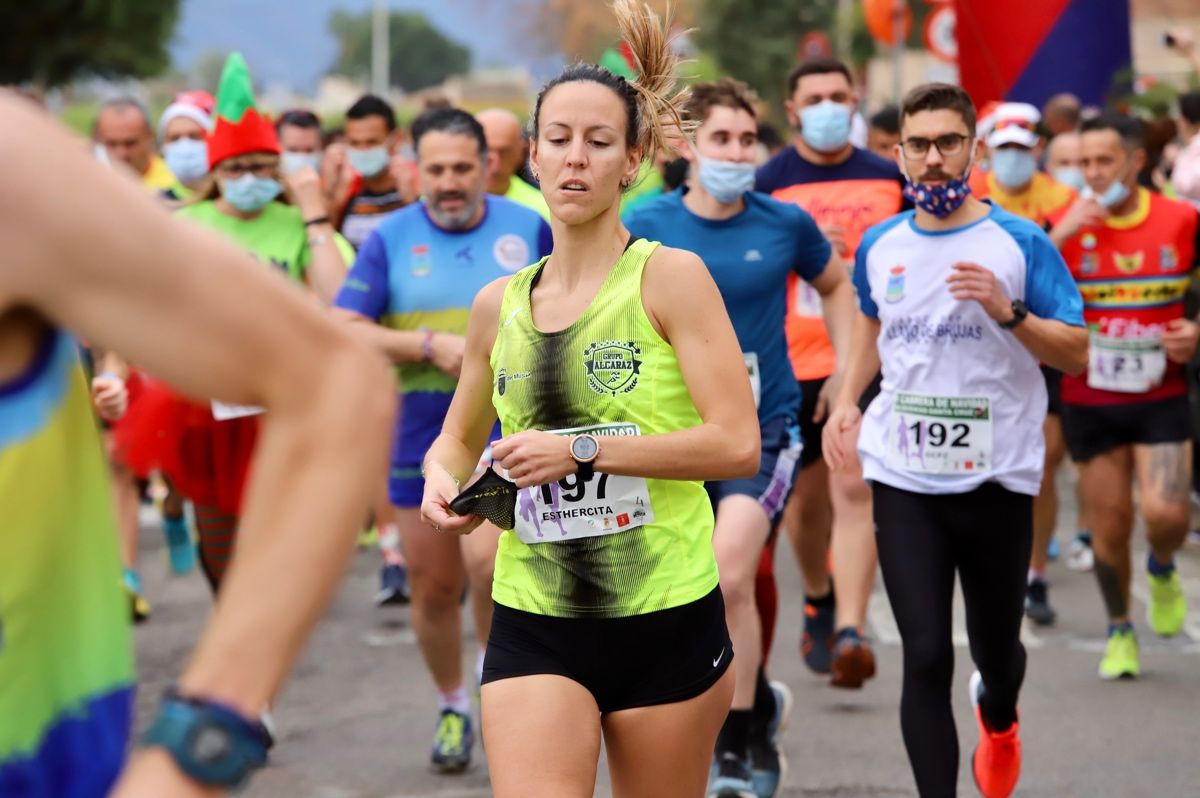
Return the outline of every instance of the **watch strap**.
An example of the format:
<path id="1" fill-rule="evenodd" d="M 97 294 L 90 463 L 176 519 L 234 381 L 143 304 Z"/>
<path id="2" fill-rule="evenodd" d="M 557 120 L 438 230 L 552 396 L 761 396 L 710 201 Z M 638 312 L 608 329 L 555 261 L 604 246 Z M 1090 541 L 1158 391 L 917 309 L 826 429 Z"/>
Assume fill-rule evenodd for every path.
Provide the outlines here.
<path id="1" fill-rule="evenodd" d="M 1000 326 L 1008 330 L 1012 330 L 1024 321 L 1027 317 L 1029 312 L 1027 307 L 1022 300 L 1013 300 L 1012 305 L 1013 317 L 1009 321 L 1000 323 Z"/>
<path id="2" fill-rule="evenodd" d="M 211 786 L 234 788 L 243 784 L 254 770 L 261 768 L 266 763 L 270 737 L 261 723 L 249 721 L 238 712 L 220 702 L 183 696 L 173 687 L 166 691 L 157 717 L 143 738 L 143 745 L 162 747 L 169 753 L 183 772 L 198 783 Z M 205 738 L 206 733 L 212 735 L 211 740 Z M 212 751 L 201 750 L 210 746 Z"/>

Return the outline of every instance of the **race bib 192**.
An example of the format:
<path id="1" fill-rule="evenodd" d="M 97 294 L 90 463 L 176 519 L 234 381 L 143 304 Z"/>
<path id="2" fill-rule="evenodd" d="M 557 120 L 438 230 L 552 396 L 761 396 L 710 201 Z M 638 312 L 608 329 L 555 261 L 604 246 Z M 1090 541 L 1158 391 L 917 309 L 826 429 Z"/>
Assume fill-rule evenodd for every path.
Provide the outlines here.
<path id="1" fill-rule="evenodd" d="M 526 544 L 558 542 L 621 532 L 655 521 L 647 480 L 640 477 L 610 475 L 597 471 L 587 481 L 573 473 L 554 483 L 522 489 L 518 492 L 514 533 Z M 586 433 L 598 437 L 602 449 L 604 437 L 638 435 L 640 431 L 637 425 L 618 423 L 551 431 L 564 436 Z"/>
<path id="2" fill-rule="evenodd" d="M 888 423 L 886 464 L 890 469 L 931 474 L 958 474 L 985 471 L 992 465 L 993 433 L 990 403 L 986 397 L 964 397 L 898 393 Z"/>

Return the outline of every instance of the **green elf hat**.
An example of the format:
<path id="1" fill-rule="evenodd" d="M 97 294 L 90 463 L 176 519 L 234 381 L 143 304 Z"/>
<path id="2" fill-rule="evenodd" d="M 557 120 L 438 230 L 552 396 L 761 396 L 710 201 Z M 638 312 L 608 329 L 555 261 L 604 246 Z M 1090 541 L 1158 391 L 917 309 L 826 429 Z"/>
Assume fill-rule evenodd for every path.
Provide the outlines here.
<path id="1" fill-rule="evenodd" d="M 246 60 L 240 53 L 235 52 L 230 54 L 225 64 L 217 93 L 214 115 L 215 124 L 208 136 L 208 158 L 210 170 L 226 159 L 244 154 L 262 152 L 279 154 L 281 149 L 275 129 L 267 117 L 258 113 Z"/>

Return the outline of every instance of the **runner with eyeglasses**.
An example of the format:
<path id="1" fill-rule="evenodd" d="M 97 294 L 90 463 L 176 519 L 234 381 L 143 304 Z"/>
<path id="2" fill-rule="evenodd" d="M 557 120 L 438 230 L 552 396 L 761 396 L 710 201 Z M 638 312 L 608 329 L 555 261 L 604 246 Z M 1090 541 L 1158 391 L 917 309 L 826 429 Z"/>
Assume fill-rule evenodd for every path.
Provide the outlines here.
<path id="1" fill-rule="evenodd" d="M 872 492 L 880 565 L 903 645 L 902 732 L 920 796 L 938 798 L 956 795 L 959 749 L 950 696 L 954 670 L 951 618 L 956 573 L 962 585 L 971 655 L 978 669 L 969 683 L 981 735 L 972 760 L 975 780 L 985 798 L 1008 798 L 1020 775 L 1017 697 L 1025 673 L 1025 653 L 1019 639 L 1032 534 L 1032 501 L 1041 483 L 1046 392 L 1038 361 L 1075 375 L 1087 366 L 1087 339 L 1079 294 L 1059 253 L 1039 226 L 971 197 L 967 179 L 981 144 L 975 137 L 975 108 L 960 87 L 933 83 L 913 90 L 902 103 L 900 161 L 915 208 L 868 230 L 857 252 L 854 279 L 861 301 L 847 376 L 825 432 L 825 453 L 831 469 L 841 468 L 846 456 L 844 432 L 859 421 L 858 396 L 882 363 L 882 389 L 863 417 L 858 450 Z"/>

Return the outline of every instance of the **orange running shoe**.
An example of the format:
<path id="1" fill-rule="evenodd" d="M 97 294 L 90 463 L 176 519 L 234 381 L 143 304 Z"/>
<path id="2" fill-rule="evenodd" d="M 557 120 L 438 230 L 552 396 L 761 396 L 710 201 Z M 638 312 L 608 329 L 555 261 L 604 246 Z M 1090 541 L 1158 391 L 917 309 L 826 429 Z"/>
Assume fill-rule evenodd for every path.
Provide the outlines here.
<path id="1" fill-rule="evenodd" d="M 868 641 L 861 636 L 856 628 L 848 627 L 838 632 L 833 647 L 833 658 L 831 668 L 831 686 L 846 689 L 860 689 L 866 680 L 874 677 L 876 670 L 875 656 Z"/>
<path id="2" fill-rule="evenodd" d="M 1021 766 L 1021 745 L 1019 737 L 1019 723 L 1015 722 L 1006 731 L 997 733 L 989 728 L 980 711 L 979 698 L 984 688 L 980 672 L 975 671 L 970 680 L 969 689 L 980 731 L 980 741 L 972 757 L 973 774 L 976 786 L 984 798 L 1009 798 L 1018 782 Z"/>

